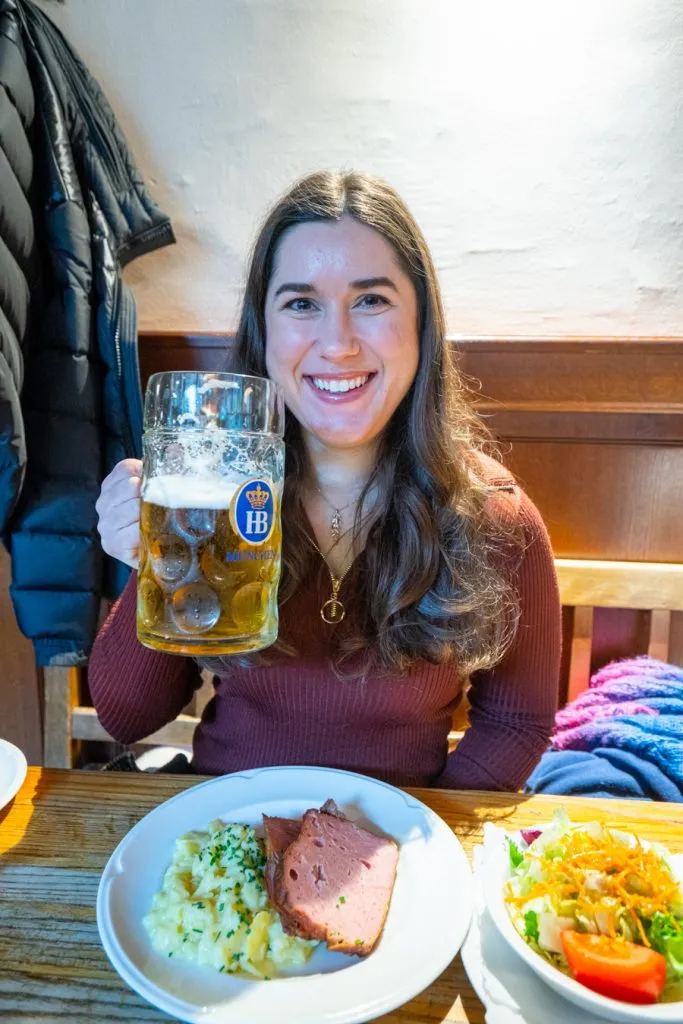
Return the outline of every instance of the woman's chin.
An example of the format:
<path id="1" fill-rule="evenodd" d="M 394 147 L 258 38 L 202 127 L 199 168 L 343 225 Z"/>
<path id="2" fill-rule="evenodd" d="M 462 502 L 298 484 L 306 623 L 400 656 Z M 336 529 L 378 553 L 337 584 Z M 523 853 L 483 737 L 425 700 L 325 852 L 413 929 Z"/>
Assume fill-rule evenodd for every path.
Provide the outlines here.
<path id="1" fill-rule="evenodd" d="M 311 425 L 304 428 L 305 432 L 310 435 L 314 442 L 326 448 L 344 450 L 361 447 L 373 443 L 378 433 L 371 430 L 347 429 L 341 430 L 323 426 Z"/>

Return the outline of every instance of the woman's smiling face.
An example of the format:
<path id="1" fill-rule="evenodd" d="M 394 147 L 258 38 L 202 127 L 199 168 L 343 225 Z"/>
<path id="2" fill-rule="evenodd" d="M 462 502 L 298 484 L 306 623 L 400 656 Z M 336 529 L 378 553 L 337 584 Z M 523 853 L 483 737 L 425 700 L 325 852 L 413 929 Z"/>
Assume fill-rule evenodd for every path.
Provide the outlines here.
<path id="1" fill-rule="evenodd" d="M 288 407 L 305 432 L 327 447 L 348 448 L 370 443 L 381 434 L 413 382 L 418 366 L 417 298 L 412 283 L 400 266 L 392 246 L 377 232 L 347 215 L 337 222 L 321 221 L 297 225 L 284 234 L 278 248 L 266 298 L 266 364 L 268 375 L 282 387 Z"/>

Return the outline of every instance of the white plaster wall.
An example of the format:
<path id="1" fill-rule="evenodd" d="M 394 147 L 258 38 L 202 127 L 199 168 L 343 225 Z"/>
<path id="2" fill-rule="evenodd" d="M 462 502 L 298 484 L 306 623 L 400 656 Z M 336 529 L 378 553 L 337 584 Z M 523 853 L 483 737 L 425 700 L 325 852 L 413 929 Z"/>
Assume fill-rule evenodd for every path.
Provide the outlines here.
<path id="1" fill-rule="evenodd" d="M 266 205 L 299 174 L 323 167 L 351 167 L 384 175 L 403 193 L 423 226 L 440 272 L 451 333 L 683 334 L 683 6 L 679 0 L 347 0 L 66 0 L 64 7 L 45 4 L 104 87 L 156 199 L 172 215 L 180 245 L 136 262 L 126 273 L 136 292 L 143 327 L 212 330 L 234 327 L 248 247 Z"/>

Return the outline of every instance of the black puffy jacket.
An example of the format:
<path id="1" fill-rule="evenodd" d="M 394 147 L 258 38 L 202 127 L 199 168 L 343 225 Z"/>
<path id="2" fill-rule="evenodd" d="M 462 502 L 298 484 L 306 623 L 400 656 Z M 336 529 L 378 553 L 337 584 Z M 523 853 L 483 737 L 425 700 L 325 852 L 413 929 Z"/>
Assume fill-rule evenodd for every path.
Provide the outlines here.
<path id="1" fill-rule="evenodd" d="M 121 267 L 139 255 L 174 241 L 169 219 L 156 207 L 145 188 L 111 110 L 96 82 L 53 23 L 30 0 L 0 0 L 0 19 L 19 28 L 35 99 L 34 188 L 36 232 L 43 260 L 41 298 L 25 343 L 25 370 L 21 400 L 27 455 L 25 480 L 7 530 L 12 561 L 12 596 L 20 629 L 33 640 L 38 665 L 77 664 L 85 660 L 95 635 L 101 595 L 115 596 L 125 580 L 126 569 L 104 558 L 97 539 L 95 504 L 102 479 L 120 458 L 140 455 L 141 395 L 138 364 L 136 311 L 132 295 L 121 279 Z M 20 484 L 20 474 L 14 473 L 13 488 Z"/>
<path id="2" fill-rule="evenodd" d="M 34 94 L 27 68 L 19 24 L 13 12 L 2 10 L 0 14 L 0 534 L 4 533 L 16 505 L 23 483 L 26 459 L 25 437 L 20 402 L 24 370 L 24 350 L 29 333 L 31 297 L 37 294 L 38 263 L 32 205 L 34 162 L 33 154 Z"/>

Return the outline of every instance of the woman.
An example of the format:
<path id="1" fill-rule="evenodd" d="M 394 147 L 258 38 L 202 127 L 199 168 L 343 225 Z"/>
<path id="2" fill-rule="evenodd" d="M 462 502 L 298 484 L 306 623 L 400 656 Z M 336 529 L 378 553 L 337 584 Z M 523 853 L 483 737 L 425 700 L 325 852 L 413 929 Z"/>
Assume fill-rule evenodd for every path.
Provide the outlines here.
<path id="1" fill-rule="evenodd" d="M 270 376 L 282 386 L 288 410 L 279 641 L 260 657 L 212 660 L 217 689 L 195 734 L 193 768 L 202 773 L 221 773 L 271 764 L 318 764 L 355 770 L 399 784 L 511 790 L 520 788 L 546 747 L 556 705 L 560 642 L 560 610 L 549 539 L 536 509 L 503 468 L 482 453 L 482 433 L 449 352 L 436 274 L 424 238 L 402 200 L 386 183 L 365 175 L 317 173 L 296 184 L 272 210 L 258 237 L 250 265 L 233 366 L 239 372 Z M 176 717 L 201 681 L 195 661 L 146 649 L 135 640 L 135 573 L 93 647 L 89 671 L 90 691 L 104 727 L 121 742 L 132 743 Z M 141 464 L 127 459 L 105 480 L 98 504 L 102 542 L 107 553 L 136 566 Z M 470 724 L 459 747 L 448 755 L 446 734 L 469 678 Z M 347 614 L 334 623 L 325 622 L 320 609 L 336 593 Z"/>

